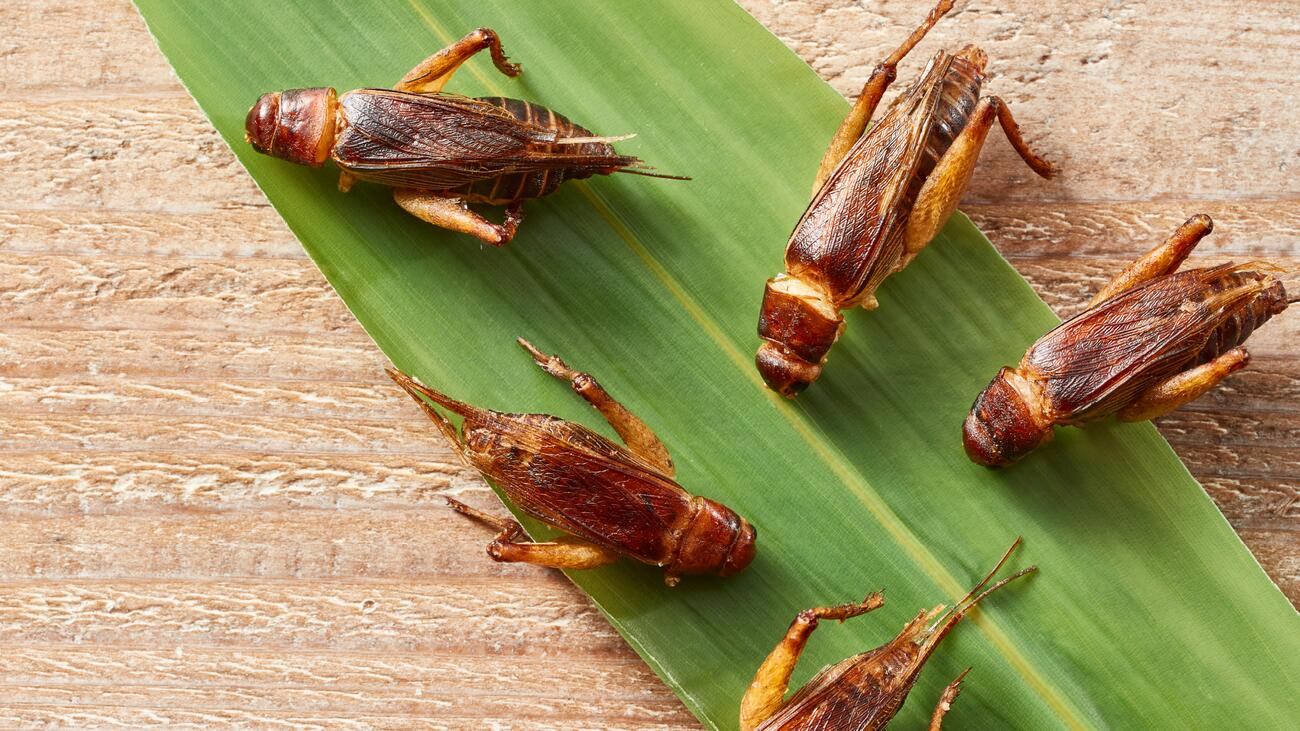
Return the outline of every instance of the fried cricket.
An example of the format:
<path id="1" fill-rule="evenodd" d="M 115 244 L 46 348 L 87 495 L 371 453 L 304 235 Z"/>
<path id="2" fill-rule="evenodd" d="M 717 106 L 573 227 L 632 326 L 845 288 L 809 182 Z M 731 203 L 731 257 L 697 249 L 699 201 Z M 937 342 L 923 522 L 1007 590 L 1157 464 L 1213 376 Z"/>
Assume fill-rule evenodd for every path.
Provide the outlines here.
<path id="1" fill-rule="evenodd" d="M 1008 465 L 1051 438 L 1055 424 L 1078 426 L 1113 414 L 1121 421 L 1148 420 L 1167 413 L 1203 395 L 1250 360 L 1243 344 L 1254 331 L 1293 302 L 1276 276 L 1281 269 L 1264 261 L 1176 271 L 1200 240 L 1213 230 L 1211 217 L 1197 214 L 1184 223 L 1170 238 L 1130 265 L 1095 296 L 1088 309 L 1049 332 L 1030 347 L 1016 368 L 1003 367 L 975 401 L 963 427 L 963 443 L 971 460 L 987 466 Z"/>
<path id="2" fill-rule="evenodd" d="M 643 167 L 639 158 L 618 154 L 610 143 L 624 138 L 599 137 L 552 110 L 525 101 L 498 97 L 470 98 L 440 92 L 459 66 L 480 51 L 488 50 L 496 69 L 511 78 L 522 72 L 519 65 L 508 62 L 495 31 L 481 27 L 418 64 L 391 89 L 360 89 L 338 96 L 333 88 L 294 89 L 262 95 L 246 116 L 246 140 L 259 152 L 316 168 L 331 160 L 341 169 L 339 189 L 345 192 L 359 179 L 391 186 L 396 203 L 413 215 L 436 226 L 472 236 L 499 247 L 511 241 L 522 219 L 522 201 L 551 194 L 565 181 L 621 172 L 666 178 Z M 469 209 L 469 202 L 505 206 L 505 219 L 497 225 Z"/>
<path id="3" fill-rule="evenodd" d="M 590 375 L 573 370 L 558 357 L 542 353 L 522 338 L 519 342 L 548 374 L 565 381 L 603 415 L 627 445 L 622 446 L 582 426 L 545 414 L 502 413 L 470 406 L 422 385 L 394 369 L 388 375 L 414 399 L 451 443 L 458 456 L 494 483 L 523 511 L 569 534 L 551 542 L 529 542 L 519 522 L 492 517 L 449 498 L 453 508 L 500 531 L 488 547 L 488 555 L 497 561 L 530 563 L 561 569 L 590 569 L 611 563 L 623 556 L 664 568 L 666 584 L 675 585 L 683 574 L 733 575 L 746 567 L 755 556 L 755 527 L 730 509 L 712 500 L 687 493 L 675 480 L 675 469 L 666 447 L 646 424 L 621 405 Z M 464 418 L 460 433 L 430 402 Z"/>
<path id="4" fill-rule="evenodd" d="M 887 86 L 895 79 L 896 65 L 953 5 L 951 0 L 941 0 L 908 39 L 873 71 L 853 108 L 833 138 L 817 173 L 812 200 L 787 243 L 784 272 L 767 281 L 757 331 L 763 341 L 756 355 L 756 366 L 769 387 L 791 399 L 820 376 L 828 352 L 845 327 L 842 311 L 860 306 L 869 310 L 877 306 L 875 291 L 886 277 L 904 268 L 935 236 L 953 212 L 969 182 L 982 145 L 995 121 L 1031 170 L 1046 178 L 1054 173 L 1051 165 L 1028 149 L 1006 103 L 996 96 L 980 97 L 988 56 L 974 45 L 952 54 L 941 50 L 931 60 L 919 79 L 896 99 L 869 131 L 866 127 Z"/>
<path id="5" fill-rule="evenodd" d="M 985 589 L 1021 542 L 1017 538 L 991 572 L 947 612 L 942 604 L 928 611 L 922 610 L 894 639 L 881 646 L 825 668 L 787 700 L 786 696 L 790 678 L 806 645 L 821 620 L 846 620 L 880 608 L 885 603 L 880 592 L 871 593 L 861 602 L 832 607 L 813 608 L 799 613 L 783 638 L 760 666 L 742 701 L 740 711 L 740 731 L 789 731 L 834 729 L 838 731 L 870 731 L 884 728 L 901 708 L 927 660 L 939 644 L 972 607 L 992 593 L 1014 580 L 1036 570 L 1034 566 L 1027 567 Z M 933 713 L 929 729 L 937 731 L 958 694 L 969 667 L 946 686 Z"/>

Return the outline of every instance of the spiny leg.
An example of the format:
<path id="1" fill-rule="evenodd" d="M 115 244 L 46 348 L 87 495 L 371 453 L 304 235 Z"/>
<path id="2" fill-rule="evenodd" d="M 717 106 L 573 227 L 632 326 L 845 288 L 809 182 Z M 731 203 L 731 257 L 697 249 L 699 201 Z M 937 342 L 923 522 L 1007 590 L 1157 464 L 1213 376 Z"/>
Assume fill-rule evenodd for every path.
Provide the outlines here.
<path id="1" fill-rule="evenodd" d="M 675 468 L 667 448 L 646 424 L 610 395 L 591 375 L 573 370 L 557 356 L 543 353 L 525 339 L 518 337 L 517 342 L 530 353 L 535 363 L 548 373 L 558 378 L 569 382 L 574 391 L 596 408 L 619 435 L 632 452 L 657 467 L 669 477 L 675 476 Z"/>
<path id="2" fill-rule="evenodd" d="M 460 65 L 482 50 L 489 49 L 493 63 L 500 72 L 509 77 L 516 77 L 521 71 L 521 66 L 509 62 L 503 52 L 499 38 L 495 32 L 488 28 L 479 28 L 455 43 L 435 53 L 419 63 L 393 87 L 397 91 L 432 93 L 440 91 Z"/>
<path id="3" fill-rule="evenodd" d="M 958 135 L 928 177 L 918 195 L 908 220 L 905 242 L 905 251 L 898 268 L 902 269 L 931 241 L 955 210 L 971 178 L 982 147 L 995 119 L 1000 121 L 1012 144 L 1035 172 L 1048 177 L 1052 172 L 1051 165 L 1031 152 L 1024 143 L 1006 105 L 999 97 L 991 96 L 980 100 L 971 114 L 966 125 Z"/>
<path id="4" fill-rule="evenodd" d="M 1033 152 L 1024 139 L 1008 105 L 999 97 L 988 97 L 995 107 L 999 123 L 1010 144 L 1023 160 L 1036 174 L 1045 179 L 1049 179 L 1057 173 L 1055 166 L 1049 161 Z"/>
<path id="5" fill-rule="evenodd" d="M 932 715 L 928 731 L 941 731 L 942 721 L 961 691 L 961 684 L 964 678 L 971 669 L 967 668 L 963 671 L 944 689 Z"/>
<path id="6" fill-rule="evenodd" d="M 500 562 L 522 562 L 557 569 L 582 570 L 600 567 L 618 561 L 619 555 L 610 550 L 573 536 L 562 536 L 551 542 L 533 542 L 519 539 L 525 537 L 522 526 L 515 520 L 498 518 L 477 510 L 448 496 L 447 503 L 458 512 L 498 530 L 497 536 L 488 544 L 487 551 L 491 558 Z"/>
<path id="7" fill-rule="evenodd" d="M 469 209 L 462 200 L 438 195 L 427 191 L 397 187 L 393 192 L 394 198 L 401 207 L 418 218 L 441 228 L 471 235 L 490 245 L 503 246 L 512 240 L 522 219 L 521 204 L 515 203 L 508 207 L 505 220 L 502 224 L 495 224 Z"/>
<path id="8" fill-rule="evenodd" d="M 878 592 L 874 592 L 859 602 L 830 607 L 821 607 L 804 610 L 797 615 L 784 636 L 760 666 L 742 700 L 740 710 L 740 731 L 751 731 L 783 707 L 791 676 L 811 635 L 821 620 L 844 620 L 861 615 L 883 606 L 883 596 Z"/>
<path id="9" fill-rule="evenodd" d="M 1244 348 L 1238 347 L 1221 354 L 1213 360 L 1178 374 L 1160 383 L 1146 391 L 1135 401 L 1118 412 L 1117 419 L 1124 421 L 1142 421 L 1155 418 L 1168 413 L 1206 393 L 1231 374 L 1246 366 L 1249 361 L 1249 352 Z"/>
<path id="10" fill-rule="evenodd" d="M 862 134 L 873 115 L 883 94 L 896 77 L 896 66 L 939 20 L 944 15 L 952 9 L 955 0 L 940 0 L 930 12 L 920 26 L 889 56 L 873 69 L 853 107 L 834 135 L 819 166 L 812 189 L 814 196 L 848 151 Z"/>
<path id="11" fill-rule="evenodd" d="M 1117 275 L 1088 303 L 1090 308 L 1120 293 L 1146 281 L 1175 272 L 1200 241 L 1213 230 L 1213 221 L 1207 214 L 1197 214 L 1188 219 L 1165 241 L 1136 260 Z"/>

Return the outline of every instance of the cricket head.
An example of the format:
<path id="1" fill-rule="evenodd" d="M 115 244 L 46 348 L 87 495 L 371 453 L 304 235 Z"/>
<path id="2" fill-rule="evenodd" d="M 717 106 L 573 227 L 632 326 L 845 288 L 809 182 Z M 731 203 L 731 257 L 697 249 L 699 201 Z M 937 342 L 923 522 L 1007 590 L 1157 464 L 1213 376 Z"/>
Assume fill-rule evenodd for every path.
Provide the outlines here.
<path id="1" fill-rule="evenodd" d="M 761 376 L 770 388 L 788 398 L 793 398 L 820 376 L 827 353 L 842 332 L 843 318 L 838 308 L 824 291 L 795 276 L 782 274 L 767 281 L 758 326 L 758 334 L 764 341 L 757 352 L 755 362 Z"/>
<path id="2" fill-rule="evenodd" d="M 329 156 L 334 139 L 337 102 L 336 91 L 331 88 L 308 88 L 263 94 L 247 113 L 245 138 L 256 151 L 296 163 L 316 167 L 322 166 Z"/>
<path id="3" fill-rule="evenodd" d="M 972 461 L 985 466 L 996 467 L 1007 466 L 1052 437 L 1052 425 L 1035 416 L 1036 410 L 1030 406 L 1035 401 L 1032 390 L 1026 379 L 1013 369 L 1004 367 L 977 398 L 963 425 L 963 442 L 966 452 Z"/>
<path id="4" fill-rule="evenodd" d="M 697 496 L 693 498 L 694 516 L 682 535 L 677 553 L 666 567 L 666 582 L 673 586 L 682 574 L 714 574 L 724 577 L 738 573 L 750 564 L 755 556 L 756 530 L 753 525 L 729 508 L 712 500 Z"/>

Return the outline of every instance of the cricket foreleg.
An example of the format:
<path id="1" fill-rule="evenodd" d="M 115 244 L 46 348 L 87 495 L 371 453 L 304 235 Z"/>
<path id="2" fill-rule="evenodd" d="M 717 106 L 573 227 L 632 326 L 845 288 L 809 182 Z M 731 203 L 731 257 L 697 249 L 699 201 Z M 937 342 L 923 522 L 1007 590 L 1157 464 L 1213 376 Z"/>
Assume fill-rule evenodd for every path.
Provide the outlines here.
<path id="1" fill-rule="evenodd" d="M 800 612 L 790 626 L 786 634 L 764 661 L 757 671 L 741 702 L 739 719 L 741 731 L 751 731 L 781 709 L 784 704 L 790 678 L 811 635 L 821 620 L 844 620 L 861 615 L 883 606 L 883 596 L 875 591 L 860 602 L 831 607 L 818 607 Z"/>
<path id="2" fill-rule="evenodd" d="M 518 343 L 528 351 L 537 365 L 555 377 L 569 382 L 574 391 L 596 408 L 619 435 L 632 452 L 654 465 L 670 477 L 675 476 L 675 469 L 670 455 L 666 447 L 649 426 L 616 400 L 589 374 L 573 370 L 557 356 L 543 353 L 525 339 L 519 338 Z"/>
<path id="3" fill-rule="evenodd" d="M 834 135 L 819 166 L 812 189 L 814 197 L 844 156 L 866 129 L 885 91 L 895 79 L 897 65 L 937 22 L 944 15 L 952 9 L 954 0 L 940 0 L 932 9 L 920 26 L 889 56 L 876 66 L 866 82 L 853 107 Z"/>
<path id="4" fill-rule="evenodd" d="M 419 63 L 392 88 L 398 91 L 431 93 L 440 91 L 458 68 L 472 56 L 485 49 L 489 49 L 493 63 L 500 72 L 510 77 L 516 77 L 521 71 L 520 66 L 509 62 L 503 52 L 499 38 L 495 32 L 488 28 L 479 28 L 455 43 L 435 53 Z"/>
<path id="5" fill-rule="evenodd" d="M 1178 374 L 1158 384 L 1142 394 L 1138 399 L 1118 412 L 1116 417 L 1122 421 L 1141 421 L 1155 418 L 1168 413 L 1206 393 L 1231 374 L 1246 366 L 1249 361 L 1249 353 L 1245 348 L 1237 347 L 1222 354 L 1213 360 Z"/>
<path id="6" fill-rule="evenodd" d="M 501 247 L 512 240 L 522 219 L 520 204 L 512 204 L 508 209 L 503 224 L 495 224 L 469 209 L 462 200 L 438 195 L 427 191 L 399 188 L 394 190 L 394 198 L 401 207 L 418 218 L 439 227 L 473 236 L 488 244 Z"/>
<path id="7" fill-rule="evenodd" d="M 571 536 L 562 536 L 553 541 L 541 543 L 526 540 L 523 528 L 517 521 L 494 517 L 449 497 L 446 502 L 455 510 L 473 519 L 486 524 L 498 530 L 498 535 L 487 545 L 488 556 L 497 561 L 527 563 L 551 568 L 579 570 L 595 568 L 615 562 L 620 557 L 615 552 L 579 538 Z"/>
<path id="8" fill-rule="evenodd" d="M 1132 263 L 1109 282 L 1089 303 L 1091 307 L 1143 282 L 1175 272 L 1200 241 L 1213 230 L 1213 221 L 1207 214 L 1197 214 L 1188 219 L 1165 241 Z"/>
<path id="9" fill-rule="evenodd" d="M 963 671 L 944 689 L 932 715 L 928 731 L 941 731 L 942 721 L 961 691 L 961 684 L 964 678 L 971 669 L 967 668 Z"/>
<path id="10" fill-rule="evenodd" d="M 1000 98 L 994 96 L 981 99 L 971 114 L 965 126 L 939 161 L 922 186 L 908 219 L 904 254 L 897 268 L 902 269 L 932 240 L 955 210 L 970 181 L 981 150 L 994 121 L 999 119 L 1013 145 L 1036 172 L 1047 176 L 1052 169 L 1050 164 L 1030 152 L 1024 144 L 1005 104 Z"/>

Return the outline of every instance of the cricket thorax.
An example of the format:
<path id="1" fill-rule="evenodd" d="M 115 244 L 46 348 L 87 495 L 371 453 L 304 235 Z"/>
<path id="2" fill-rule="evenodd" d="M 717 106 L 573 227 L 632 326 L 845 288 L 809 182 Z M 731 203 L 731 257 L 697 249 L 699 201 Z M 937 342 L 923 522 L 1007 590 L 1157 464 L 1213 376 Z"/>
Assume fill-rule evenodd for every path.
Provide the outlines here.
<path id="1" fill-rule="evenodd" d="M 769 386 L 784 395 L 791 396 L 806 387 L 820 375 L 826 355 L 843 330 L 844 321 L 838 306 L 822 287 L 797 276 L 782 274 L 769 280 L 765 289 L 757 332 L 764 342 L 755 358 L 758 368 Z"/>
<path id="2" fill-rule="evenodd" d="M 319 168 L 327 160 L 336 136 L 337 116 L 337 100 L 335 90 L 327 87 L 288 90 L 263 94 L 249 111 L 245 123 L 245 139 L 259 152 L 300 164 Z"/>
<path id="3" fill-rule="evenodd" d="M 756 529 L 743 518 L 727 507 L 707 498 L 693 496 L 689 518 L 680 535 L 675 537 L 676 550 L 665 567 L 670 581 L 679 575 L 712 573 L 722 576 L 729 576 L 745 568 L 753 559 L 755 552 Z"/>
<path id="4" fill-rule="evenodd" d="M 1009 464 L 1050 438 L 1052 434 L 1052 418 L 1045 412 L 1040 383 L 1025 377 L 1021 370 L 1004 367 L 977 398 L 963 425 L 963 445 L 969 457 L 978 464 L 997 466 Z"/>

